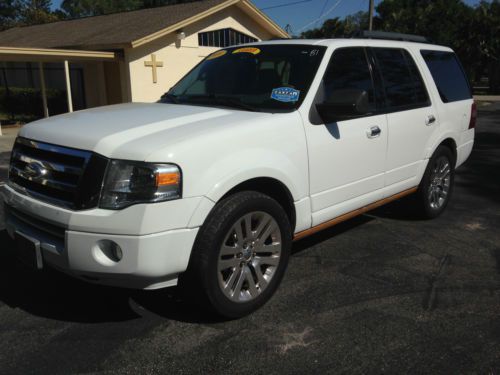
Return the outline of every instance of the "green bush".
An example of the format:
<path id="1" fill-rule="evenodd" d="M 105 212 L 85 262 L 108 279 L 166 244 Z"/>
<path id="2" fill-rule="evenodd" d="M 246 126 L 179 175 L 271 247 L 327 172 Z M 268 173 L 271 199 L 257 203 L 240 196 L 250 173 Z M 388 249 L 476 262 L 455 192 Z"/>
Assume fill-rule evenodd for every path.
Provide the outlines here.
<path id="1" fill-rule="evenodd" d="M 29 121 L 43 117 L 43 104 L 40 89 L 12 87 L 7 91 L 5 87 L 0 87 L 0 112 L 6 113 L 11 119 L 15 119 L 21 121 Z M 49 110 L 51 115 L 63 113 L 67 111 L 66 94 L 64 90 L 48 89 L 46 91 Z"/>

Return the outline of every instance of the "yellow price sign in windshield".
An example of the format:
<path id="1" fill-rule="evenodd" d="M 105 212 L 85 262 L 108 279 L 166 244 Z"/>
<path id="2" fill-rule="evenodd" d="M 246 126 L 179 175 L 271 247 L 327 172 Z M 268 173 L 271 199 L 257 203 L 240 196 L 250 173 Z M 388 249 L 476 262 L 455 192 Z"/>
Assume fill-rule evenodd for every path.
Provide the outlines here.
<path id="1" fill-rule="evenodd" d="M 255 55 L 256 55 L 260 54 L 261 50 L 259 48 L 251 47 L 247 47 L 243 48 L 237 49 L 232 52 L 233 54 L 244 53 L 249 53 Z"/>
<path id="2" fill-rule="evenodd" d="M 227 51 L 225 50 L 220 50 L 222 51 L 218 51 L 207 57 L 207 60 L 213 60 L 217 58 L 219 58 L 227 54 Z"/>

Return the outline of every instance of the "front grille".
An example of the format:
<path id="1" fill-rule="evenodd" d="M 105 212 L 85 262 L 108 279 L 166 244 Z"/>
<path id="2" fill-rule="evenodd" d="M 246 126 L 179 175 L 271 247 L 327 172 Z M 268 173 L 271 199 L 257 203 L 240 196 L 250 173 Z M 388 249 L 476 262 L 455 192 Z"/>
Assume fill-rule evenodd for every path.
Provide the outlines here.
<path id="1" fill-rule="evenodd" d="M 35 141 L 19 137 L 16 141 L 12 153 L 9 174 L 9 182 L 12 187 L 25 194 L 61 207 L 77 210 L 88 209 L 97 207 L 102 183 L 108 159 L 94 153 Z"/>

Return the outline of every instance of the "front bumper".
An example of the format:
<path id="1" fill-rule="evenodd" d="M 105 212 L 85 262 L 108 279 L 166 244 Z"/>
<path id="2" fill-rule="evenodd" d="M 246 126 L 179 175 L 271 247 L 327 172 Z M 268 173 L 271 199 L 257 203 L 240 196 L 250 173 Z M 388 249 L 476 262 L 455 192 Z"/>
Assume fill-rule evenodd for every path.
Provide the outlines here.
<path id="1" fill-rule="evenodd" d="M 78 212 L 70 211 L 44 203 L 18 193 L 8 187 L 4 187 L 2 193 L 5 204 L 5 222 L 8 233 L 12 237 L 18 232 L 39 241 L 44 263 L 79 278 L 92 282 L 108 285 L 141 289 L 154 289 L 175 285 L 179 274 L 186 270 L 191 252 L 198 230 L 198 226 L 192 227 L 191 220 L 203 198 L 195 198 L 148 205 L 133 206 L 121 211 L 94 210 Z M 105 256 L 98 244 L 103 240 L 112 241 L 121 247 L 123 255 L 120 261 L 115 261 Z M 144 223 L 151 223 L 156 220 L 163 223 L 145 226 Z M 162 230 L 147 233 L 152 230 Z"/>

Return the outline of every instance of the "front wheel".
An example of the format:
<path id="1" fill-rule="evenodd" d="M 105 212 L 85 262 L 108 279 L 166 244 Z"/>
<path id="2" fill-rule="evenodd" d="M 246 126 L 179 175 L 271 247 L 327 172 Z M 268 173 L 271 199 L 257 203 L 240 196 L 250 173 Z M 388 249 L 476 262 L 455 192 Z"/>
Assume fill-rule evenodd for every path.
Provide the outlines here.
<path id="1" fill-rule="evenodd" d="M 417 193 L 417 207 L 421 215 L 425 218 L 434 218 L 440 215 L 445 209 L 450 199 L 453 190 L 455 169 L 454 168 L 454 158 L 450 149 L 445 146 L 439 146 L 431 158 L 423 177 Z"/>
<path id="2" fill-rule="evenodd" d="M 189 269 L 186 276 L 191 286 L 190 295 L 218 314 L 228 318 L 237 318 L 248 314 L 259 308 L 274 294 L 280 283 L 288 263 L 292 239 L 291 226 L 286 212 L 275 200 L 266 195 L 251 191 L 244 191 L 230 196 L 219 203 L 214 209 L 201 229 L 194 246 Z"/>

